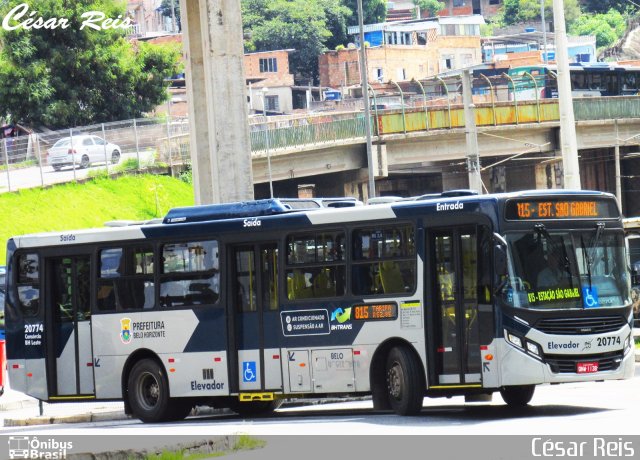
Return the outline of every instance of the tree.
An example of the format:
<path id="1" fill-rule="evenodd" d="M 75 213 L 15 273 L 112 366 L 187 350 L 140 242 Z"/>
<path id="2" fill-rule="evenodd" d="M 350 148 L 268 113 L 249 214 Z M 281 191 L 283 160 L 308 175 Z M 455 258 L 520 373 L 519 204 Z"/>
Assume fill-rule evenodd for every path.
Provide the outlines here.
<path id="1" fill-rule="evenodd" d="M 363 12 L 363 20 L 364 24 L 374 24 L 384 22 L 386 15 L 386 0 L 362 0 Z M 342 0 L 343 5 L 349 8 L 352 13 L 348 20 L 347 25 L 352 26 L 358 25 L 357 4 L 357 0 Z"/>
<path id="2" fill-rule="evenodd" d="M 329 49 L 335 49 L 336 46 L 346 44 L 348 41 L 347 28 L 347 21 L 351 13 L 348 7 L 344 6 L 340 0 L 319 0 L 321 5 L 325 12 L 326 20 L 326 27 L 331 34 L 324 44 L 324 46 Z"/>
<path id="3" fill-rule="evenodd" d="M 168 18 L 172 18 L 175 17 L 177 31 L 181 31 L 180 1 L 178 0 L 162 0 L 161 4 L 158 10 L 162 15 Z"/>
<path id="4" fill-rule="evenodd" d="M 30 29 L 0 30 L 0 97 L 4 114 L 13 121 L 29 125 L 44 125 L 54 129 L 137 117 L 168 99 L 164 79 L 178 73 L 179 50 L 175 47 L 163 47 L 141 43 L 136 48 L 125 40 L 123 31 L 117 29 L 95 30 L 83 26 L 82 14 L 89 11 L 100 11 L 108 18 L 125 17 L 125 11 L 121 3 L 113 0 L 32 0 L 29 5 L 30 11 L 36 11 L 43 19 L 62 18 L 68 20 L 68 28 Z M 10 0 L 0 7 L 0 13 L 4 18 L 11 9 L 22 2 L 18 0 Z"/>
<path id="5" fill-rule="evenodd" d="M 585 15 L 579 18 L 575 21 L 570 30 L 571 34 L 582 35 L 596 35 L 596 47 L 606 47 L 611 45 L 623 35 L 626 27 L 626 23 L 624 17 L 618 11 L 611 9 L 605 14 L 599 14 Z"/>
<path id="6" fill-rule="evenodd" d="M 242 0 L 243 25 L 248 39 L 245 43 L 245 50 L 250 51 L 264 51 L 280 49 L 292 49 L 296 50 L 290 55 L 290 70 L 302 79 L 318 79 L 318 56 L 330 46 L 334 47 L 346 41 L 346 20 L 350 11 L 343 6 L 339 0 Z"/>
<path id="7" fill-rule="evenodd" d="M 442 11 L 445 7 L 445 3 L 437 0 L 413 0 L 414 5 L 418 6 L 421 11 L 427 11 L 430 17 L 435 17 L 439 11 Z"/>
<path id="8" fill-rule="evenodd" d="M 522 22 L 540 21 L 540 0 L 504 0 L 503 12 L 503 16 L 505 24 L 516 24 Z M 564 0 L 565 21 L 568 27 L 582 14 L 578 0 Z M 553 8 L 552 6 L 553 0 L 545 0 L 545 17 L 547 21 L 553 21 Z"/>
<path id="9" fill-rule="evenodd" d="M 611 10 L 628 13 L 637 12 L 640 8 L 640 2 L 636 1 L 622 0 L 582 0 L 582 5 L 586 11 L 596 13 L 605 13 Z"/>

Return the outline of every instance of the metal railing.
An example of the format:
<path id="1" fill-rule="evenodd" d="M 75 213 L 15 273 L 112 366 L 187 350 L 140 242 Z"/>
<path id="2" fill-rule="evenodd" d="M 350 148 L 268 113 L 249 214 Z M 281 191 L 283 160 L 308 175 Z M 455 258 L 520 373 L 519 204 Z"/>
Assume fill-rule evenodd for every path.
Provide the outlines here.
<path id="1" fill-rule="evenodd" d="M 120 147 L 123 153 L 118 166 L 107 161 L 91 169 L 89 174 L 110 173 L 125 166 L 129 169 L 139 170 L 154 165 L 190 164 L 189 128 L 187 119 L 143 118 L 0 139 L 0 193 L 26 187 L 43 186 L 85 178 L 88 171 L 71 168 L 57 172 L 53 171 L 47 160 L 47 151 L 58 139 L 85 134 L 96 135 Z M 307 114 L 282 117 L 253 117 L 249 126 L 252 153 L 263 155 L 268 148 L 271 152 L 292 153 L 323 148 L 339 143 L 361 143 L 365 140 L 364 113 L 359 110 L 350 112 Z M 421 132 L 464 127 L 463 106 L 452 96 L 445 101 L 420 96 L 413 99 L 411 104 L 401 108 L 375 110 L 372 114 L 372 134 L 378 137 L 388 135 L 414 135 Z M 476 125 L 491 126 L 559 121 L 558 103 L 556 99 L 544 99 L 509 101 L 495 101 L 492 94 L 490 99 L 475 104 Z M 575 121 L 640 118 L 640 96 L 574 98 Z"/>

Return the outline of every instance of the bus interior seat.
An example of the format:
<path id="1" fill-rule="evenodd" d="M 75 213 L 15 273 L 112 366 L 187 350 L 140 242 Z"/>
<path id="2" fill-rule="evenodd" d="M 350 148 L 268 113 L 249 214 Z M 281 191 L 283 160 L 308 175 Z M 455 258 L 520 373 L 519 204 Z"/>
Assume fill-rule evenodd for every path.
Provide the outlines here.
<path id="1" fill-rule="evenodd" d="M 392 261 L 385 261 L 381 263 L 379 268 L 380 272 L 380 279 L 384 293 L 400 293 L 405 292 L 405 287 L 400 268 L 396 262 Z"/>
<path id="2" fill-rule="evenodd" d="M 313 282 L 314 286 L 313 288 L 315 297 L 332 297 L 336 295 L 335 285 L 332 281 L 328 268 L 324 268 L 314 277 Z"/>
<path id="3" fill-rule="evenodd" d="M 313 296 L 313 292 L 312 287 L 308 287 L 306 281 L 305 273 L 300 270 L 294 270 L 291 275 L 291 276 L 287 278 L 288 296 L 289 300 L 305 299 Z"/>

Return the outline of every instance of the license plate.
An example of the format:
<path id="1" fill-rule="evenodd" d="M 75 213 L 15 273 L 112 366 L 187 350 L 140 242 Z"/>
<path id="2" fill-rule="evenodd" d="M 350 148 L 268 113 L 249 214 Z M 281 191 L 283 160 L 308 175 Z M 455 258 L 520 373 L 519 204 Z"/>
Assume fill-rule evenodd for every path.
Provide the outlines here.
<path id="1" fill-rule="evenodd" d="M 584 373 L 591 373 L 598 372 L 598 362 L 581 362 L 577 363 L 577 373 L 581 374 Z"/>

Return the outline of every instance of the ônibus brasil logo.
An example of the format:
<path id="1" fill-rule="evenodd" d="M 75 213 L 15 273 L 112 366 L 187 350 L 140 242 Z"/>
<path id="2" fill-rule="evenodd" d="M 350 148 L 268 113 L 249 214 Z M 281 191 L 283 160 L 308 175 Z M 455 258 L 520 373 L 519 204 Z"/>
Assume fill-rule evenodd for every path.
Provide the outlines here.
<path id="1" fill-rule="evenodd" d="M 50 438 L 42 440 L 37 437 L 23 436 L 9 436 L 8 440 L 9 456 L 10 459 L 66 459 L 68 451 L 74 447 L 72 441 L 60 441 Z"/>

